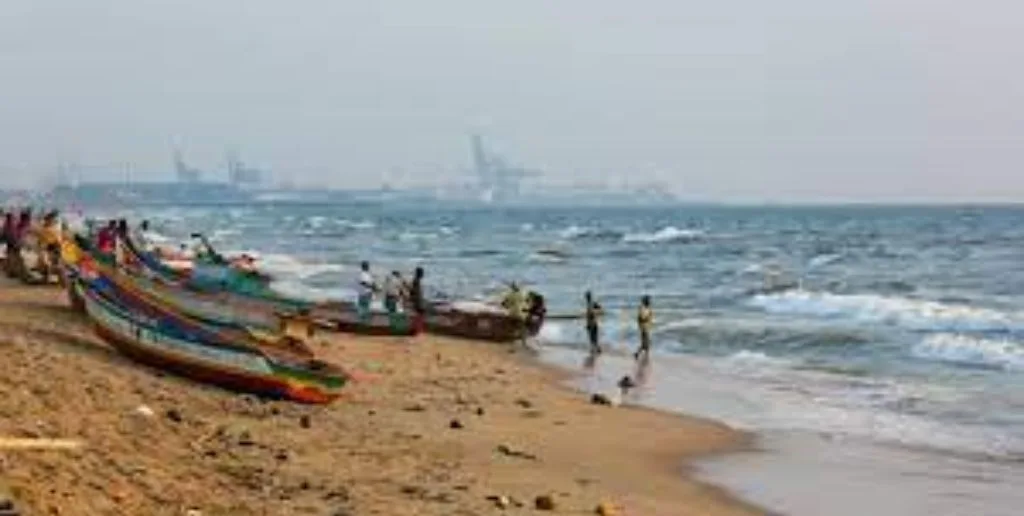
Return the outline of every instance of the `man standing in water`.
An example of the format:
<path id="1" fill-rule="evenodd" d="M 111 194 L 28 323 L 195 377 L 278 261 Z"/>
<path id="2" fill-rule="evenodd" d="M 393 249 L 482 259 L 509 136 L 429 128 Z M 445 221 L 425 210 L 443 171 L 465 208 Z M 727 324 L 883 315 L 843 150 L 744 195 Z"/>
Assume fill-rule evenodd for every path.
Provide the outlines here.
<path id="1" fill-rule="evenodd" d="M 650 348 L 650 333 L 654 318 L 653 312 L 650 305 L 650 296 L 644 295 L 641 299 L 641 303 L 638 312 L 637 319 L 638 327 L 640 334 L 640 346 L 634 355 L 635 360 L 640 360 L 642 355 L 645 359 L 649 358 Z"/>
<path id="2" fill-rule="evenodd" d="M 370 266 L 366 260 L 361 263 L 361 269 L 356 287 L 357 293 L 357 305 L 361 316 L 365 316 L 369 315 L 370 307 L 374 294 L 378 289 L 370 270 Z"/>
<path id="3" fill-rule="evenodd" d="M 592 355 L 596 355 L 601 353 L 602 349 L 599 343 L 599 330 L 598 319 L 603 315 L 603 311 L 600 305 L 594 300 L 591 291 L 586 291 L 585 296 L 586 309 L 585 313 L 586 327 L 589 339 Z"/>

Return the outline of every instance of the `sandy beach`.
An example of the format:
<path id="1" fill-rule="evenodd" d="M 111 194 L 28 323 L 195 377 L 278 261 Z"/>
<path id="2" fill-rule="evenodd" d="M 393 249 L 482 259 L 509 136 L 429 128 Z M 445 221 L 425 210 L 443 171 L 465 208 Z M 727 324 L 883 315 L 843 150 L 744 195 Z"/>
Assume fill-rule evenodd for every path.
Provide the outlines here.
<path id="1" fill-rule="evenodd" d="M 340 401 L 325 407 L 303 406 L 239 395 L 160 373 L 125 359 L 94 337 L 84 317 L 71 312 L 59 290 L 0 283 L 0 356 L 5 364 L 0 401 L 0 436 L 81 439 L 81 450 L 0 450 L 0 477 L 24 514 L 281 515 L 467 515 L 503 513 L 492 497 L 506 497 L 508 513 L 537 513 L 535 498 L 549 494 L 559 514 L 593 514 L 602 502 L 627 515 L 737 515 L 761 513 L 717 489 L 687 478 L 684 459 L 734 449 L 744 445 L 745 436 L 716 423 L 638 408 L 594 405 L 582 394 L 563 387 L 564 374 L 536 364 L 528 352 L 511 352 L 508 346 L 436 338 L 380 339 L 320 334 L 315 345 L 324 357 L 360 372 Z"/>

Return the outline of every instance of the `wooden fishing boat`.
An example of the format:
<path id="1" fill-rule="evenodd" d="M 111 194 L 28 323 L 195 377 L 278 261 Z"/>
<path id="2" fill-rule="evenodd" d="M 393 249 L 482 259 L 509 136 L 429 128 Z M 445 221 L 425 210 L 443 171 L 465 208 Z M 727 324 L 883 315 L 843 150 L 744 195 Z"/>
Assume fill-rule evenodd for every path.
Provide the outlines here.
<path id="1" fill-rule="evenodd" d="M 498 309 L 484 310 L 473 310 L 456 303 L 438 303 L 428 307 L 424 319 L 426 331 L 434 334 L 497 342 L 512 342 L 522 337 L 524 331 L 527 337 L 532 337 L 539 333 L 542 321 L 524 324 L 503 310 Z"/>
<path id="2" fill-rule="evenodd" d="M 263 300 L 286 304 L 302 303 L 279 295 L 270 288 L 271 277 L 252 271 L 244 271 L 233 268 L 228 264 L 200 258 L 193 261 L 192 266 L 186 269 L 176 268 L 165 263 L 158 255 L 141 250 L 130 238 L 124 238 L 125 252 L 130 261 L 153 272 L 157 276 L 169 281 L 179 282 L 192 289 L 204 292 L 214 292 L 229 291 Z"/>
<path id="3" fill-rule="evenodd" d="M 501 308 L 486 306 L 478 303 L 436 302 L 427 305 L 423 320 L 423 330 L 431 334 L 501 343 L 517 341 L 524 330 L 522 323 Z M 317 312 L 324 319 L 337 319 L 343 314 L 355 313 L 358 308 L 351 302 L 333 302 L 317 308 Z M 531 318 L 525 326 L 526 337 L 532 337 L 538 334 L 543 323 L 543 318 Z M 409 314 L 410 319 L 416 317 Z"/>
<path id="4" fill-rule="evenodd" d="M 76 244 L 79 252 L 90 256 L 96 263 L 101 272 L 124 289 L 137 291 L 176 312 L 182 313 L 203 321 L 219 325 L 235 325 L 265 331 L 276 331 L 281 327 L 282 318 L 302 313 L 308 313 L 320 326 L 338 331 L 368 335 L 393 336 L 411 336 L 416 334 L 416 327 L 405 313 L 393 315 L 377 312 L 360 314 L 353 305 L 349 311 L 325 310 L 311 303 L 280 298 L 263 298 L 240 294 L 230 290 L 214 292 L 193 290 L 160 274 L 147 268 L 128 268 L 115 272 L 110 259 L 86 249 L 87 242 L 77 239 Z"/>
<path id="5" fill-rule="evenodd" d="M 78 281 L 86 310 L 98 335 L 123 354 L 141 363 L 173 372 L 180 375 L 236 391 L 307 403 L 329 403 L 338 397 L 340 387 L 344 385 L 343 378 L 335 382 L 316 382 L 319 373 L 311 368 L 300 373 L 270 359 L 258 351 L 244 347 L 232 348 L 213 346 L 187 340 L 175 334 L 158 318 L 149 317 L 113 302 L 93 289 L 83 288 Z M 326 388 L 332 383 L 334 388 Z"/>
<path id="6" fill-rule="evenodd" d="M 88 255 L 83 255 L 71 262 L 66 262 L 67 278 L 73 278 L 72 299 L 78 299 L 84 304 L 84 290 L 90 289 L 109 299 L 116 305 L 127 306 L 147 317 L 161 322 L 161 331 L 192 342 L 231 349 L 246 349 L 263 354 L 280 366 L 281 372 L 299 380 L 322 384 L 325 388 L 334 389 L 342 387 L 348 376 L 341 368 L 317 360 L 315 352 L 306 345 L 304 340 L 280 333 L 255 331 L 235 325 L 213 325 L 174 311 L 160 302 L 116 281 L 121 275 L 117 274 L 105 275 L 100 271 L 104 266 L 91 259 Z"/>

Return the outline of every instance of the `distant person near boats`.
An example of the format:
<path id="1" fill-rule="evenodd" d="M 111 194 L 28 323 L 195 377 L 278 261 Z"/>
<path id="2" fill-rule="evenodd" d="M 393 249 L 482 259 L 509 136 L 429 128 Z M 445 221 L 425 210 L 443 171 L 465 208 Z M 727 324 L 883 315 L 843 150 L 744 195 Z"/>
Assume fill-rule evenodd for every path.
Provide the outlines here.
<path id="1" fill-rule="evenodd" d="M 42 276 L 43 283 L 49 283 L 51 274 L 60 280 L 59 261 L 61 249 L 60 243 L 62 238 L 60 222 L 56 211 L 50 211 L 44 218 L 36 233 L 36 239 L 38 247 L 37 268 Z"/>
<path id="2" fill-rule="evenodd" d="M 651 341 L 650 336 L 651 329 L 654 321 L 654 315 L 651 306 L 651 301 L 650 296 L 645 295 L 641 298 L 641 302 L 637 316 L 637 322 L 640 335 L 640 346 L 634 355 L 635 360 L 639 360 L 642 358 L 649 358 Z"/>
<path id="3" fill-rule="evenodd" d="M 425 308 L 422 283 L 424 276 L 424 271 L 422 267 L 417 267 L 414 272 L 413 279 L 409 285 L 407 291 L 407 305 L 411 308 L 414 315 L 413 323 L 415 331 L 418 333 L 425 331 Z"/>
<path id="4" fill-rule="evenodd" d="M 529 304 L 527 319 L 526 321 L 527 333 L 531 335 L 536 335 L 540 330 L 546 317 L 547 311 L 544 296 L 536 292 L 532 291 L 528 294 Z"/>
<path id="5" fill-rule="evenodd" d="M 104 254 L 113 254 L 115 249 L 116 234 L 117 228 L 117 222 L 114 220 L 110 220 L 104 228 L 103 228 L 97 233 L 96 240 L 97 249 Z"/>
<path id="6" fill-rule="evenodd" d="M 8 212 L 4 214 L 4 220 L 2 232 L 2 237 L 5 248 L 5 260 L 4 264 L 6 274 L 10 277 L 14 276 L 15 255 L 18 253 L 17 249 L 16 230 L 17 224 L 14 212 Z"/>
<path id="7" fill-rule="evenodd" d="M 596 355 L 602 353 L 602 348 L 599 341 L 600 334 L 599 319 L 603 314 L 603 309 L 600 304 L 595 301 L 591 291 L 587 291 L 584 296 L 585 304 L 585 325 L 589 340 L 591 353 Z"/>
<path id="8" fill-rule="evenodd" d="M 528 334 L 527 321 L 529 307 L 526 295 L 515 281 L 509 284 L 509 290 L 502 301 L 501 305 L 516 322 L 516 337 L 525 347 Z"/>
<path id="9" fill-rule="evenodd" d="M 357 304 L 361 315 L 368 315 L 374 295 L 379 289 L 370 270 L 369 262 L 363 261 L 360 266 L 360 271 L 356 287 L 357 291 Z"/>
<path id="10" fill-rule="evenodd" d="M 395 270 L 389 275 L 385 277 L 384 284 L 384 307 L 389 314 L 394 315 L 398 310 L 399 305 L 403 297 L 403 282 L 400 271 Z"/>

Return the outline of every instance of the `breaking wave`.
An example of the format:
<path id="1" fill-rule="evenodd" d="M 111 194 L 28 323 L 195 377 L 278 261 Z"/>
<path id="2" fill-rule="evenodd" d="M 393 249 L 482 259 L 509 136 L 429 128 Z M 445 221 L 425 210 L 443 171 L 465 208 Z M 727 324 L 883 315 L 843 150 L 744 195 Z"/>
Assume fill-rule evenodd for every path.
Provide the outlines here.
<path id="1" fill-rule="evenodd" d="M 773 294 L 755 295 L 749 300 L 750 304 L 770 313 L 803 315 L 839 319 L 849 319 L 859 322 L 891 325 L 919 331 L 944 331 L 1009 332 L 1024 331 L 1024 313 L 1003 311 L 994 309 L 908 298 L 863 294 L 844 295 L 800 290 L 794 290 Z"/>
<path id="2" fill-rule="evenodd" d="M 623 237 L 623 232 L 607 228 L 585 227 L 572 225 L 559 232 L 559 237 L 566 240 L 589 239 L 617 239 Z"/>
<path id="3" fill-rule="evenodd" d="M 635 233 L 627 234 L 622 237 L 622 241 L 628 243 L 646 243 L 651 244 L 655 243 L 678 242 L 683 242 L 696 240 L 704 236 L 704 232 L 700 230 L 684 229 L 680 229 L 673 226 L 668 226 L 652 233 Z"/>
<path id="4" fill-rule="evenodd" d="M 924 359 L 960 364 L 990 367 L 1012 370 L 1024 370 L 1024 347 L 1019 343 L 1008 340 L 981 339 L 963 335 L 942 333 L 929 336 L 913 347 L 912 352 L 914 356 Z"/>

